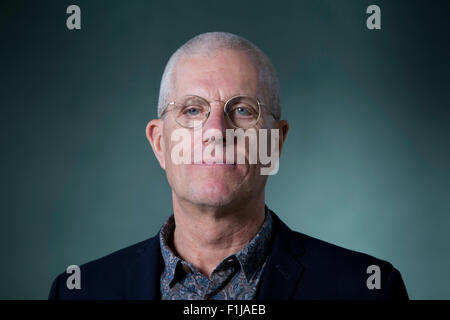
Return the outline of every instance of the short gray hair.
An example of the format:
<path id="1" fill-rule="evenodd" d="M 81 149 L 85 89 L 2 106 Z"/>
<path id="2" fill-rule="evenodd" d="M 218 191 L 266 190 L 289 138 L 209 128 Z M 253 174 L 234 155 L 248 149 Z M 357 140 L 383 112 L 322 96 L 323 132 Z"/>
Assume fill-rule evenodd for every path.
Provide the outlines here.
<path id="1" fill-rule="evenodd" d="M 281 108 L 279 88 L 279 84 L 275 69 L 269 58 L 255 45 L 243 37 L 233 34 L 225 32 L 208 32 L 196 36 L 188 41 L 174 52 L 167 63 L 161 80 L 158 104 L 158 117 L 160 117 L 167 106 L 173 82 L 174 67 L 180 58 L 195 54 L 199 54 L 210 55 L 222 49 L 232 49 L 247 52 L 255 61 L 259 70 L 259 79 L 269 100 L 268 107 L 278 120 L 281 115 Z"/>

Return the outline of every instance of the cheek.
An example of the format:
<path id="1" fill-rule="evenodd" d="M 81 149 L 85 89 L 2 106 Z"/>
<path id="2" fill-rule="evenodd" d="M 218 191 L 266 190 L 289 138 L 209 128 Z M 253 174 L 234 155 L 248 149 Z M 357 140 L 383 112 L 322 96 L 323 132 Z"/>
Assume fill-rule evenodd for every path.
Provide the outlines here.
<path id="1" fill-rule="evenodd" d="M 164 158 L 164 169 L 165 169 L 168 182 L 171 187 L 174 187 L 179 179 L 179 168 L 180 166 L 173 163 L 171 155 L 173 147 L 177 144 L 171 141 L 171 135 L 174 130 L 170 130 L 170 125 L 168 126 L 166 125 L 163 132 L 162 146 L 163 150 Z"/>

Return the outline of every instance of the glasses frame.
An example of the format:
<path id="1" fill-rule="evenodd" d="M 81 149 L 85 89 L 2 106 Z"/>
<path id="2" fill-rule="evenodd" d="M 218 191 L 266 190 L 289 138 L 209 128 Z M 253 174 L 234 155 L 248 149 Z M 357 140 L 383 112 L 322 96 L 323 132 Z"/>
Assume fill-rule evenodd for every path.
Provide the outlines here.
<path id="1" fill-rule="evenodd" d="M 247 95 L 235 95 L 226 100 L 225 102 L 221 100 L 214 100 L 212 101 L 224 102 L 223 111 L 232 126 L 237 129 L 240 128 L 245 130 L 250 128 L 254 126 L 260 120 L 261 116 L 261 107 L 265 108 L 275 120 L 278 120 L 276 116 L 256 97 L 251 96 Z M 258 117 L 250 127 L 246 128 L 242 128 L 235 125 L 226 111 L 226 107 L 230 101 L 239 97 L 244 98 L 248 98 L 252 99 L 256 101 L 258 106 Z M 186 126 L 180 123 L 177 119 L 177 117 L 174 117 L 175 121 L 182 127 L 192 129 L 202 127 L 208 119 L 211 112 L 211 102 L 204 98 L 200 96 L 194 95 L 184 95 L 189 96 L 200 98 L 208 103 L 208 110 L 205 119 L 201 122 L 201 126 L 195 127 Z M 169 106 L 176 104 L 176 100 L 172 100 L 174 101 L 169 102 L 164 110 L 161 114 L 160 119 L 167 113 L 174 110 L 173 108 L 169 110 Z"/>

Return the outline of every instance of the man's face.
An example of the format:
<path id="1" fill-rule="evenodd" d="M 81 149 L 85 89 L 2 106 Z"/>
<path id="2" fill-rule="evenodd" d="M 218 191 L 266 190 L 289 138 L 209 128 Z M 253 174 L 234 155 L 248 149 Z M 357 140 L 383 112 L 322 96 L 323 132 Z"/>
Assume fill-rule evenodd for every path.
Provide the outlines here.
<path id="1" fill-rule="evenodd" d="M 172 91 L 170 95 L 170 101 L 176 100 L 186 95 L 196 95 L 204 98 L 211 103 L 211 114 L 198 132 L 204 133 L 210 129 L 219 130 L 226 137 L 225 129 L 234 129 L 227 121 L 223 111 L 225 101 L 236 95 L 245 95 L 257 98 L 268 105 L 259 84 L 257 67 L 250 57 L 244 52 L 227 50 L 210 57 L 199 55 L 188 56 L 179 60 L 174 71 Z M 174 112 L 169 112 L 164 116 L 162 134 L 162 145 L 163 161 L 169 184 L 172 188 L 174 196 L 197 205 L 216 207 L 221 207 L 246 201 L 250 197 L 259 196 L 263 191 L 268 176 L 260 174 L 260 165 L 256 164 L 227 164 L 208 164 L 204 163 L 196 164 L 175 164 L 171 157 L 173 147 L 180 142 L 171 140 L 172 133 L 182 127 L 175 121 Z M 195 144 L 202 144 L 204 150 L 209 143 L 215 143 L 194 133 L 194 129 L 189 129 L 191 136 L 192 151 Z M 261 108 L 261 117 L 259 128 L 272 128 L 275 120 Z M 244 151 L 248 160 L 248 148 L 244 147 Z M 223 153 L 226 154 L 225 141 L 223 147 Z"/>

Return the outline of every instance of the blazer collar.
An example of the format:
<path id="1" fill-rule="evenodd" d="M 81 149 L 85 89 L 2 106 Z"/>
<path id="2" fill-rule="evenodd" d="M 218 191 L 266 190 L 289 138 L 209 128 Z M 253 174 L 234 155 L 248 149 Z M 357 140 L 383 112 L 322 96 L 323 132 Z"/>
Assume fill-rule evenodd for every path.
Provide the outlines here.
<path id="1" fill-rule="evenodd" d="M 164 266 L 164 262 L 161 253 L 159 239 L 159 231 L 157 235 L 145 241 L 143 245 L 138 248 L 137 253 L 136 260 L 131 263 L 126 276 L 127 280 L 126 289 L 126 299 L 143 300 L 157 300 L 161 299 L 160 290 L 160 276 Z"/>
<path id="2" fill-rule="evenodd" d="M 275 213 L 271 211 L 273 219 L 273 233 L 271 246 L 265 268 L 260 283 L 260 287 L 256 296 L 256 300 L 284 300 L 291 299 L 298 285 L 304 270 L 299 258 L 305 251 L 303 244 L 298 239 L 293 231 L 283 223 Z"/>

